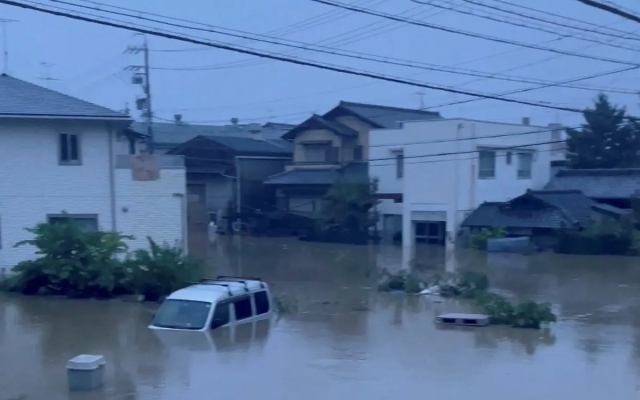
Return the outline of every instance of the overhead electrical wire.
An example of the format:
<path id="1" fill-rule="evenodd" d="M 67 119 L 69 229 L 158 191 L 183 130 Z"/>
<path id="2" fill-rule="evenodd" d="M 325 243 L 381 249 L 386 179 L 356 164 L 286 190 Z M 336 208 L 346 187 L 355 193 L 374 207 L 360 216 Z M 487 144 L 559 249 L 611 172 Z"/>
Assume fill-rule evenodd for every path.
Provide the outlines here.
<path id="1" fill-rule="evenodd" d="M 277 60 L 288 63 L 351 75 L 375 79 L 412 86 L 501 101 L 510 103 L 528 105 L 541 108 L 578 113 L 582 114 L 583 110 L 562 106 L 556 106 L 540 102 L 529 101 L 467 91 L 425 83 L 410 81 L 399 77 L 383 75 L 373 72 L 350 69 L 330 64 L 283 57 L 253 49 L 242 48 L 217 42 L 210 42 L 200 38 L 195 38 L 168 31 L 159 31 L 149 27 L 137 25 L 129 25 L 122 21 L 111 22 L 101 19 L 97 16 L 89 17 L 71 13 L 58 11 L 35 6 L 11 0 L 0 0 L 0 4 L 8 5 L 81 21 L 89 22 L 100 25 L 134 31 L 139 33 L 207 46 L 253 56 Z M 626 119 L 637 121 L 636 117 L 626 117 Z"/>
<path id="2" fill-rule="evenodd" d="M 464 36 L 505 44 L 527 48 L 542 51 L 551 52 L 573 57 L 633 66 L 640 65 L 636 62 L 594 56 L 586 54 L 572 52 L 546 47 L 491 36 L 457 29 L 396 16 L 392 14 L 385 13 L 360 7 L 352 6 L 347 4 L 334 1 L 322 0 L 310 0 L 310 1 L 334 7 L 350 10 L 355 12 L 414 25 Z"/>
<path id="3" fill-rule="evenodd" d="M 616 5 L 613 3 L 604 1 L 600 2 L 595 1 L 591 0 L 577 0 L 577 1 L 586 5 L 594 8 L 599 9 L 635 22 L 640 23 L 640 16 L 636 15 L 633 11 L 626 9 L 626 10 L 621 7 Z"/>
<path id="4" fill-rule="evenodd" d="M 622 35 L 632 35 L 631 37 L 627 36 L 623 36 L 623 38 L 633 40 L 640 40 L 640 35 L 636 34 L 632 34 L 623 30 L 617 29 L 610 26 L 607 26 L 585 21 L 572 17 L 534 8 L 511 2 L 506 0 L 492 0 L 495 2 L 531 11 L 538 13 L 547 15 L 576 22 L 590 26 L 600 29 L 606 29 L 612 31 L 617 32 Z"/>
<path id="5" fill-rule="evenodd" d="M 429 5 L 446 10 L 451 10 L 458 13 L 510 25 L 520 27 L 563 37 L 567 36 L 567 34 L 557 31 L 557 28 L 545 28 L 521 22 L 516 22 L 516 20 L 502 19 L 503 18 L 494 17 L 495 14 L 483 15 L 470 11 L 459 9 L 454 10 L 450 7 L 440 5 L 436 5 L 433 1 L 426 1 L 410 0 L 413 2 L 420 4 Z M 640 47 L 633 47 L 605 42 L 599 39 L 595 39 L 585 36 L 584 33 L 572 35 L 575 39 L 609 46 L 610 47 L 618 48 L 633 51 L 640 51 Z M 507 10 L 503 10 L 498 7 L 490 7 L 493 9 L 497 9 L 507 13 L 511 13 Z M 483 4 L 467 0 L 463 0 L 469 3 L 481 5 Z M 619 35 L 614 37 L 622 38 Z"/>
<path id="6" fill-rule="evenodd" d="M 220 34 L 265 43 L 300 49 L 310 50 L 315 52 L 360 60 L 370 61 L 390 65 L 461 75 L 480 77 L 489 79 L 564 87 L 581 90 L 602 91 L 602 88 L 592 88 L 587 86 L 563 85 L 547 81 L 530 79 L 512 76 L 504 76 L 496 74 L 489 74 L 471 70 L 454 71 L 436 65 L 387 57 L 382 57 L 366 53 L 356 52 L 348 52 L 329 47 L 321 46 L 312 49 L 313 44 L 293 41 L 290 42 L 295 44 L 277 42 L 272 39 L 263 39 L 264 35 L 256 35 L 252 38 L 250 32 L 231 30 L 240 34 L 224 32 L 215 27 L 206 24 L 209 28 L 202 28 L 162 21 L 141 15 L 139 11 L 135 10 L 138 14 L 123 13 L 118 11 L 105 11 L 89 6 L 79 5 L 63 0 L 50 0 L 54 2 L 87 9 L 95 12 L 100 11 L 112 14 L 171 26 L 181 28 Z M 612 89 L 606 89 L 611 92 L 636 95 L 636 91 Z M 156 67 L 155 70 L 162 70 L 166 68 Z"/>

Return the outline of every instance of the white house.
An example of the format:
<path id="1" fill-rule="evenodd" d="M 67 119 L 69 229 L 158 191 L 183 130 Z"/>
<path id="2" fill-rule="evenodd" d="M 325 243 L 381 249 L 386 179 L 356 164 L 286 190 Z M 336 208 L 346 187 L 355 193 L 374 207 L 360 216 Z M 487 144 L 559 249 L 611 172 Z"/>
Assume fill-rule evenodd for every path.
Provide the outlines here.
<path id="1" fill-rule="evenodd" d="M 64 212 L 76 219 L 86 228 L 120 232 L 135 236 L 136 240 L 130 243 L 133 248 L 146 246 L 146 237 L 150 236 L 159 242 L 185 244 L 186 207 L 184 162 L 178 156 L 159 156 L 159 179 L 143 180 L 135 179 L 132 167 L 137 162 L 129 152 L 129 142 L 121 133 L 133 121 L 126 115 L 2 74 L 0 80 L 0 267 L 7 271 L 19 262 L 34 257 L 34 248 L 12 246 L 17 242 L 31 237 L 25 229 L 40 222 L 55 221 Z"/>
<path id="2" fill-rule="evenodd" d="M 397 129 L 372 130 L 370 141 L 370 175 L 379 179 L 379 193 L 382 200 L 378 210 L 382 217 L 382 233 L 387 240 L 402 231 L 402 246 L 412 251 L 416 240 L 438 243 L 451 247 L 459 226 L 467 214 L 485 201 L 505 201 L 522 194 L 528 189 L 540 189 L 548 182 L 550 175 L 552 128 L 539 126 L 530 126 L 525 118 L 524 124 L 514 124 L 462 119 L 445 119 L 410 122 L 405 122 Z"/>

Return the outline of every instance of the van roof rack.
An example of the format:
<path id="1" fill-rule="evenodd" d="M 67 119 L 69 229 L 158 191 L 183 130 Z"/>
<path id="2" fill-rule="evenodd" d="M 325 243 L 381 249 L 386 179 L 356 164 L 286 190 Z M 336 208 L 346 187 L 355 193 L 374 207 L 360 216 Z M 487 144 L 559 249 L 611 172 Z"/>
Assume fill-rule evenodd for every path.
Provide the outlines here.
<path id="1" fill-rule="evenodd" d="M 218 286 L 223 286 L 227 288 L 228 295 L 231 296 L 232 292 L 229 284 L 221 283 L 221 282 L 214 279 L 203 279 L 199 282 L 193 284 L 215 285 Z"/>
<path id="2" fill-rule="evenodd" d="M 242 277 L 232 276 L 221 275 L 217 276 L 216 280 L 229 281 L 234 281 L 245 284 L 245 289 L 248 293 L 249 290 L 247 281 L 259 281 L 260 283 L 261 289 L 265 287 L 264 283 L 261 278 L 249 277 Z"/>
<path id="3" fill-rule="evenodd" d="M 253 280 L 258 281 L 262 281 L 262 279 L 261 278 L 253 277 L 244 277 L 236 276 L 224 275 L 220 275 L 215 278 L 217 279 L 236 280 L 248 281 Z"/>

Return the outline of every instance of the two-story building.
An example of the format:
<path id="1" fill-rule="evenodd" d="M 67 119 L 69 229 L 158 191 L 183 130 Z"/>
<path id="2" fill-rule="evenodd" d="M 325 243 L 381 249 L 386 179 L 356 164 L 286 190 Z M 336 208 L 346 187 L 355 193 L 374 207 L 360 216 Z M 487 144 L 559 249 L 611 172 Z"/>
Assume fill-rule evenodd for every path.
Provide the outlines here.
<path id="1" fill-rule="evenodd" d="M 401 235 L 403 246 L 412 251 L 416 240 L 445 244 L 452 246 L 460 224 L 467 214 L 484 202 L 506 201 L 524 193 L 529 189 L 540 189 L 548 182 L 550 174 L 551 129 L 546 127 L 472 120 L 458 118 L 426 121 L 408 121 L 403 123 L 401 128 L 371 131 L 370 140 L 370 175 L 379 179 L 379 191 L 382 197 L 388 197 L 379 204 L 379 211 L 382 215 L 382 230 L 385 238 Z"/>
<path id="2" fill-rule="evenodd" d="M 282 138 L 293 141 L 294 145 L 293 161 L 284 172 L 271 177 L 264 182 L 277 187 L 281 208 L 292 211 L 311 212 L 320 212 L 322 199 L 329 187 L 343 176 L 347 176 L 352 180 L 368 180 L 367 168 L 362 168 L 362 164 L 367 161 L 369 152 L 369 132 L 373 129 L 391 129 L 399 127 L 400 121 L 411 120 L 432 120 L 441 118 L 438 112 L 347 102 L 343 101 L 324 115 L 313 115 L 307 120 L 288 131 Z"/>
<path id="3" fill-rule="evenodd" d="M 160 243 L 186 244 L 186 199 L 184 162 L 179 156 L 163 156 L 155 159 L 129 155 L 129 142 L 124 132 L 132 120 L 126 115 L 2 74 L 0 78 L 0 183 L 0 268 L 8 270 L 21 261 L 34 257 L 34 249 L 27 247 L 14 248 L 13 244 L 32 237 L 25 229 L 42 222 L 56 222 L 65 213 L 90 230 L 119 231 L 137 238 L 128 244 L 133 248 L 147 246 L 146 236 L 150 236 Z"/>

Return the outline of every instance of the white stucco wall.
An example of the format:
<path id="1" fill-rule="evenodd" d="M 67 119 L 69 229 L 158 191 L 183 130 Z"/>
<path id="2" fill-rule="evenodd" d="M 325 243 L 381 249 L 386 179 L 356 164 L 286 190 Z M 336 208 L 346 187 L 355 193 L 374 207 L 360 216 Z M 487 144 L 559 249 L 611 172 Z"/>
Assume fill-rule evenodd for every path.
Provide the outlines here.
<path id="1" fill-rule="evenodd" d="M 14 248 L 16 242 L 30 238 L 30 234 L 23 229 L 47 220 L 47 214 L 60 214 L 63 210 L 70 214 L 97 214 L 100 230 L 109 230 L 113 229 L 112 200 L 110 186 L 109 131 L 106 123 L 92 122 L 68 122 L 37 120 L 19 120 L 5 119 L 0 122 L 0 228 L 0 268 L 11 269 L 17 262 L 34 257 L 34 249 L 26 247 Z M 185 192 L 184 170 L 163 170 L 159 182 L 131 182 L 131 170 L 115 170 L 116 213 L 115 218 L 116 230 L 143 237 L 150 232 L 161 241 L 174 242 L 182 237 L 182 232 L 180 200 L 172 194 Z M 79 133 L 82 165 L 58 165 L 58 133 Z M 114 152 L 123 147 L 114 140 Z M 122 205 L 130 209 L 126 214 L 121 211 Z"/>
<path id="2" fill-rule="evenodd" d="M 545 127 L 530 126 L 461 119 L 446 119 L 429 121 L 405 122 L 401 129 L 372 130 L 370 134 L 370 174 L 379 179 L 379 192 L 384 193 L 403 193 L 402 213 L 403 217 L 403 244 L 410 245 L 413 241 L 411 212 L 420 211 L 440 212 L 446 214 L 448 234 L 452 235 L 468 211 L 472 210 L 485 201 L 505 201 L 522 194 L 528 189 L 541 189 L 548 180 L 550 173 L 550 144 L 529 145 L 551 141 L 551 132 Z M 478 152 L 482 147 L 496 150 L 495 178 L 478 179 Z M 521 179 L 517 177 L 518 162 L 516 151 L 507 147 L 522 146 L 534 152 L 532 179 Z M 400 150 L 404 153 L 404 176 L 401 180 L 396 177 L 395 152 Z M 397 205 L 387 201 L 380 205 L 380 213 L 398 213 Z M 507 165 L 505 156 L 508 150 L 512 152 L 511 164 Z"/>

